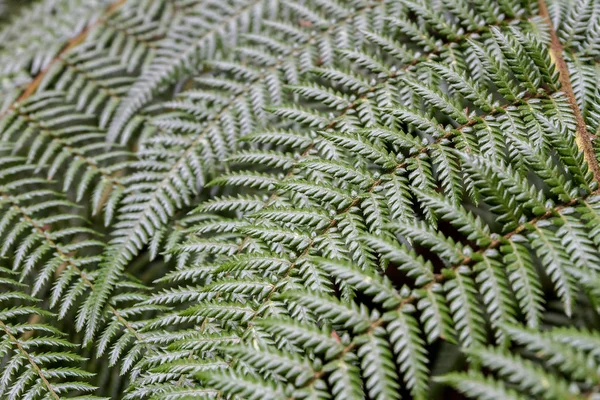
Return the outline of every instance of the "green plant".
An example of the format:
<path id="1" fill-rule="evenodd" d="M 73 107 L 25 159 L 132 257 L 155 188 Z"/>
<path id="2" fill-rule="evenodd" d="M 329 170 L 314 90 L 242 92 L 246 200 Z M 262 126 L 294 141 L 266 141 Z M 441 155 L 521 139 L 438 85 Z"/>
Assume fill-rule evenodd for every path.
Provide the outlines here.
<path id="1" fill-rule="evenodd" d="M 0 56 L 3 98 L 0 123 L 0 304 L 0 398 L 89 398 L 164 399 L 215 398 L 273 399 L 504 398 L 586 399 L 600 396 L 599 314 L 600 172 L 596 135 L 600 126 L 599 76 L 600 48 L 600 3 L 593 0 L 123 0 L 115 1 L 39 0 L 3 26 Z"/>

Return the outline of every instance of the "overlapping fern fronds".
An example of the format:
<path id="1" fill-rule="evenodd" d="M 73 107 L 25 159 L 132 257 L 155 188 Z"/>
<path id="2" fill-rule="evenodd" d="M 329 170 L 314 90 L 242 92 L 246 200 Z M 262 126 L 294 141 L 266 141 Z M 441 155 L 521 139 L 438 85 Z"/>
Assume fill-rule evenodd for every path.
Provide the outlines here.
<path id="1" fill-rule="evenodd" d="M 592 398 L 600 393 L 599 324 L 600 170 L 596 138 L 600 123 L 598 84 L 600 5 L 599 1 L 438 0 L 132 0 L 85 3 L 63 0 L 53 6 L 59 16 L 78 15 L 77 23 L 43 15 L 47 2 L 36 4 L 4 30 L 18 50 L 5 40 L 1 62 L 7 98 L 0 122 L 0 234 L 8 292 L 2 325 L 6 338 L 0 373 L 0 386 L 8 398 L 54 398 L 93 395 L 132 399 L 236 398 L 253 399 L 429 399 L 463 395 L 469 398 Z M 59 35 L 42 37 L 36 29 L 18 36 L 18 26 L 37 14 L 39 28 L 64 25 Z M 53 365 L 67 361 L 76 366 L 65 369 Z"/>

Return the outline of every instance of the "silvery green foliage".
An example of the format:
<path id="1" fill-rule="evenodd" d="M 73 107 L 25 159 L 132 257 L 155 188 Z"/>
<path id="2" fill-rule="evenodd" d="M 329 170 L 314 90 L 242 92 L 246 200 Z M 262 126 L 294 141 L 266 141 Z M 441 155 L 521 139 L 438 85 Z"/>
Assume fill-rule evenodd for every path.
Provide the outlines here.
<path id="1" fill-rule="evenodd" d="M 2 96 L 0 111 L 4 112 L 17 99 L 23 88 L 27 85 L 59 54 L 61 50 L 70 39 L 75 37 L 98 18 L 105 7 L 109 4 L 109 0 L 43 0 L 24 3 L 31 3 L 27 5 L 19 5 L 19 9 L 10 18 L 10 23 L 2 26 L 0 30 L 0 75 L 2 82 L 0 89 Z M 16 6 L 11 2 L 5 5 L 11 9 Z"/>
<path id="2" fill-rule="evenodd" d="M 600 388 L 598 288 L 600 201 L 596 155 L 582 152 L 585 131 L 595 135 L 600 125 L 597 63 L 600 58 L 600 2 L 593 0 L 554 1 L 488 0 L 130 0 L 109 2 L 39 1 L 4 29 L 0 61 L 7 95 L 0 121 L 0 268 L 0 355 L 0 398 L 100 397 L 137 399 L 239 398 L 248 399 L 433 399 L 459 393 L 469 398 L 593 398 Z M 550 47 L 551 38 L 558 38 L 563 48 Z M 573 89 L 563 86 L 567 72 Z"/>

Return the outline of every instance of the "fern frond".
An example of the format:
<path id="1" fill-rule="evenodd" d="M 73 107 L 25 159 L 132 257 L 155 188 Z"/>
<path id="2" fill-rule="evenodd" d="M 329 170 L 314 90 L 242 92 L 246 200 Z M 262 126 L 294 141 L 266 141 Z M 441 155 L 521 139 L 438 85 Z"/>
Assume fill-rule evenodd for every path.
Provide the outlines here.
<path id="1" fill-rule="evenodd" d="M 3 267 L 0 270 L 0 284 L 3 288 L 0 300 L 3 304 L 3 308 L 0 312 L 0 353 L 4 357 L 0 366 L 0 395 L 8 399 L 27 398 L 44 398 L 59 399 L 64 396 L 74 398 L 101 399 L 91 395 L 96 389 L 89 381 L 93 375 L 77 366 L 86 359 L 74 352 L 79 346 L 66 339 L 66 334 L 52 326 L 54 315 L 36 306 L 38 300 L 27 293 L 30 288 L 14 279 L 19 275 Z"/>
<path id="2" fill-rule="evenodd" d="M 0 299 L 3 303 L 5 343 L 0 343 L 0 398 L 114 397 L 131 399 L 238 398 L 425 399 L 450 396 L 452 390 L 473 398 L 591 398 L 599 392 L 598 324 L 600 237 L 598 130 L 600 119 L 597 71 L 600 8 L 596 1 L 520 0 L 234 0 L 42 1 L 10 22 L 1 21 L 0 72 L 4 97 L 0 117 L 0 254 L 14 271 L 0 270 L 0 285 L 12 286 Z M 23 30 L 28 16 L 38 26 Z"/>

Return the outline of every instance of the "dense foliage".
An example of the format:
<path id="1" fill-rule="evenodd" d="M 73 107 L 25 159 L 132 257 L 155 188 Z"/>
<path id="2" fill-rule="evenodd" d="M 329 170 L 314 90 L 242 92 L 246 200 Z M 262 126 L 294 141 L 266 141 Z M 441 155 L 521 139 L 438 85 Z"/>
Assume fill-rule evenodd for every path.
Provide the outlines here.
<path id="1" fill-rule="evenodd" d="M 600 147 L 596 135 L 600 128 L 600 0 L 38 0 L 26 5 L 4 0 L 0 5 L 7 14 L 0 25 L 0 399 L 189 399 L 196 398 L 249 399 L 585 399 L 600 398 Z"/>

